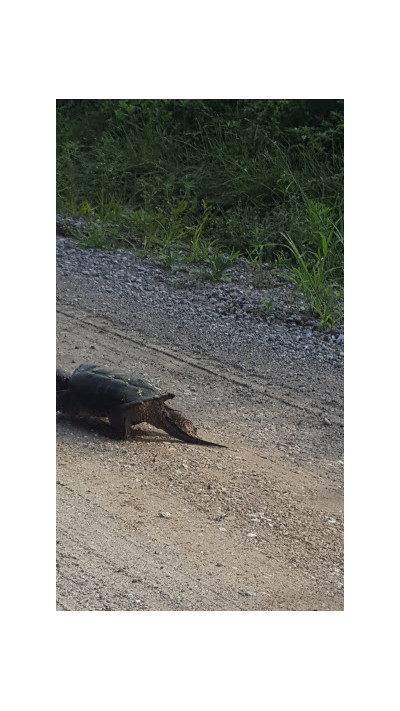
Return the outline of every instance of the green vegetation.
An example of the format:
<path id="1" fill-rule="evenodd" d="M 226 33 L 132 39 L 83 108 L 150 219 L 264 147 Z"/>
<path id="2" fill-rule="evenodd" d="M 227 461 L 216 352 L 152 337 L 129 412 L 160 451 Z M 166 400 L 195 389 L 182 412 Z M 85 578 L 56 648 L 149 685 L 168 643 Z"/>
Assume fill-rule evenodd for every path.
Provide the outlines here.
<path id="1" fill-rule="evenodd" d="M 305 295 L 310 312 L 318 315 L 322 327 L 331 328 L 340 317 L 343 288 L 343 102 L 339 100 L 58 100 L 57 105 L 57 208 L 59 212 L 85 216 L 85 229 L 80 236 L 83 247 L 114 248 L 119 245 L 132 246 L 146 254 L 156 255 L 165 266 L 172 268 L 184 261 L 204 264 L 211 279 L 220 280 L 239 254 L 247 257 L 260 274 L 265 264 L 284 267 Z"/>

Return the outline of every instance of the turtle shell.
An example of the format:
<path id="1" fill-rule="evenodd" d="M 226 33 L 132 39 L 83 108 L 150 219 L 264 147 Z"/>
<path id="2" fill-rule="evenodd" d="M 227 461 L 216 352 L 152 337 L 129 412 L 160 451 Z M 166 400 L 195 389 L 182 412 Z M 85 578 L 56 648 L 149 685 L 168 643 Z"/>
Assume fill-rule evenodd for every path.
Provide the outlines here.
<path id="1" fill-rule="evenodd" d="M 88 407 L 97 411 L 106 413 L 110 409 L 126 404 L 140 404 L 162 396 L 162 391 L 152 384 L 132 375 L 120 374 L 101 366 L 91 365 L 80 365 L 73 373 L 70 379 L 70 388 L 78 396 L 80 401 Z"/>

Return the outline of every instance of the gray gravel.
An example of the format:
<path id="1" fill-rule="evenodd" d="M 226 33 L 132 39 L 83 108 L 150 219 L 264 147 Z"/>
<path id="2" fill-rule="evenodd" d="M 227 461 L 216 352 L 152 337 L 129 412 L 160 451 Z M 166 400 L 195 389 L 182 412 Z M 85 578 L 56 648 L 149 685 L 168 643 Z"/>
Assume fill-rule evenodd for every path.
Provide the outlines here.
<path id="1" fill-rule="evenodd" d="M 138 330 L 151 341 L 167 345 L 173 349 L 179 347 L 181 338 L 189 339 L 192 352 L 196 356 L 223 350 L 227 360 L 248 370 L 252 363 L 259 367 L 267 357 L 305 364 L 316 368 L 323 367 L 343 368 L 344 327 L 340 326 L 332 333 L 322 333 L 318 330 L 318 321 L 307 317 L 302 297 L 284 273 L 273 270 L 265 271 L 259 286 L 260 274 L 244 259 L 238 259 L 226 275 L 229 281 L 222 283 L 201 280 L 198 267 L 183 265 L 177 273 L 165 269 L 153 259 L 139 257 L 133 250 L 104 251 L 96 249 L 82 249 L 74 238 L 57 235 L 57 280 L 65 304 L 70 299 L 71 305 L 79 301 L 84 292 L 86 301 L 90 295 L 94 314 L 105 315 L 112 318 L 113 308 L 123 312 L 126 327 Z M 154 329 L 151 315 L 157 309 L 157 333 Z M 262 301 L 272 304 L 268 313 L 263 312 Z"/>

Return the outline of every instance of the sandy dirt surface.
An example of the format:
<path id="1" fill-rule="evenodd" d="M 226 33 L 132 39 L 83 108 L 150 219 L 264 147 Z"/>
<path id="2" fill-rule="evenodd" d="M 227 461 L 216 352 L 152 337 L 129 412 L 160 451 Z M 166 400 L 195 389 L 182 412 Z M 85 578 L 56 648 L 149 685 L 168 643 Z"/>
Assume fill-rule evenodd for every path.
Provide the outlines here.
<path id="1" fill-rule="evenodd" d="M 275 351 L 240 348 L 240 338 L 234 350 L 224 349 L 216 339 L 213 349 L 196 339 L 196 322 L 189 329 L 176 312 L 172 326 L 154 302 L 135 304 L 134 292 L 129 310 L 108 292 L 100 292 L 80 274 L 66 277 L 61 270 L 57 282 L 57 365 L 70 372 L 81 363 L 94 363 L 131 371 L 176 394 L 174 405 L 196 424 L 200 437 L 227 445 L 227 450 L 185 444 L 145 424 L 134 429 L 128 442 L 109 439 L 107 422 L 71 421 L 57 414 L 57 609 L 61 611 L 92 610 L 227 610 L 343 610 L 343 473 L 342 370 L 328 363 L 278 357 Z"/>

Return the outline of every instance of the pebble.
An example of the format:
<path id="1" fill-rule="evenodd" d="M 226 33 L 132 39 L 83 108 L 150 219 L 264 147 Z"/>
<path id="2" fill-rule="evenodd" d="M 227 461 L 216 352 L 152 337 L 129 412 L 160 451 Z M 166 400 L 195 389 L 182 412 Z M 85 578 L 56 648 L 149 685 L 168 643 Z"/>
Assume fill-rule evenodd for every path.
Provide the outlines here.
<path id="1" fill-rule="evenodd" d="M 164 512 L 159 512 L 159 517 L 166 518 L 170 518 L 171 516 L 170 512 L 166 512 L 168 511 Z"/>

